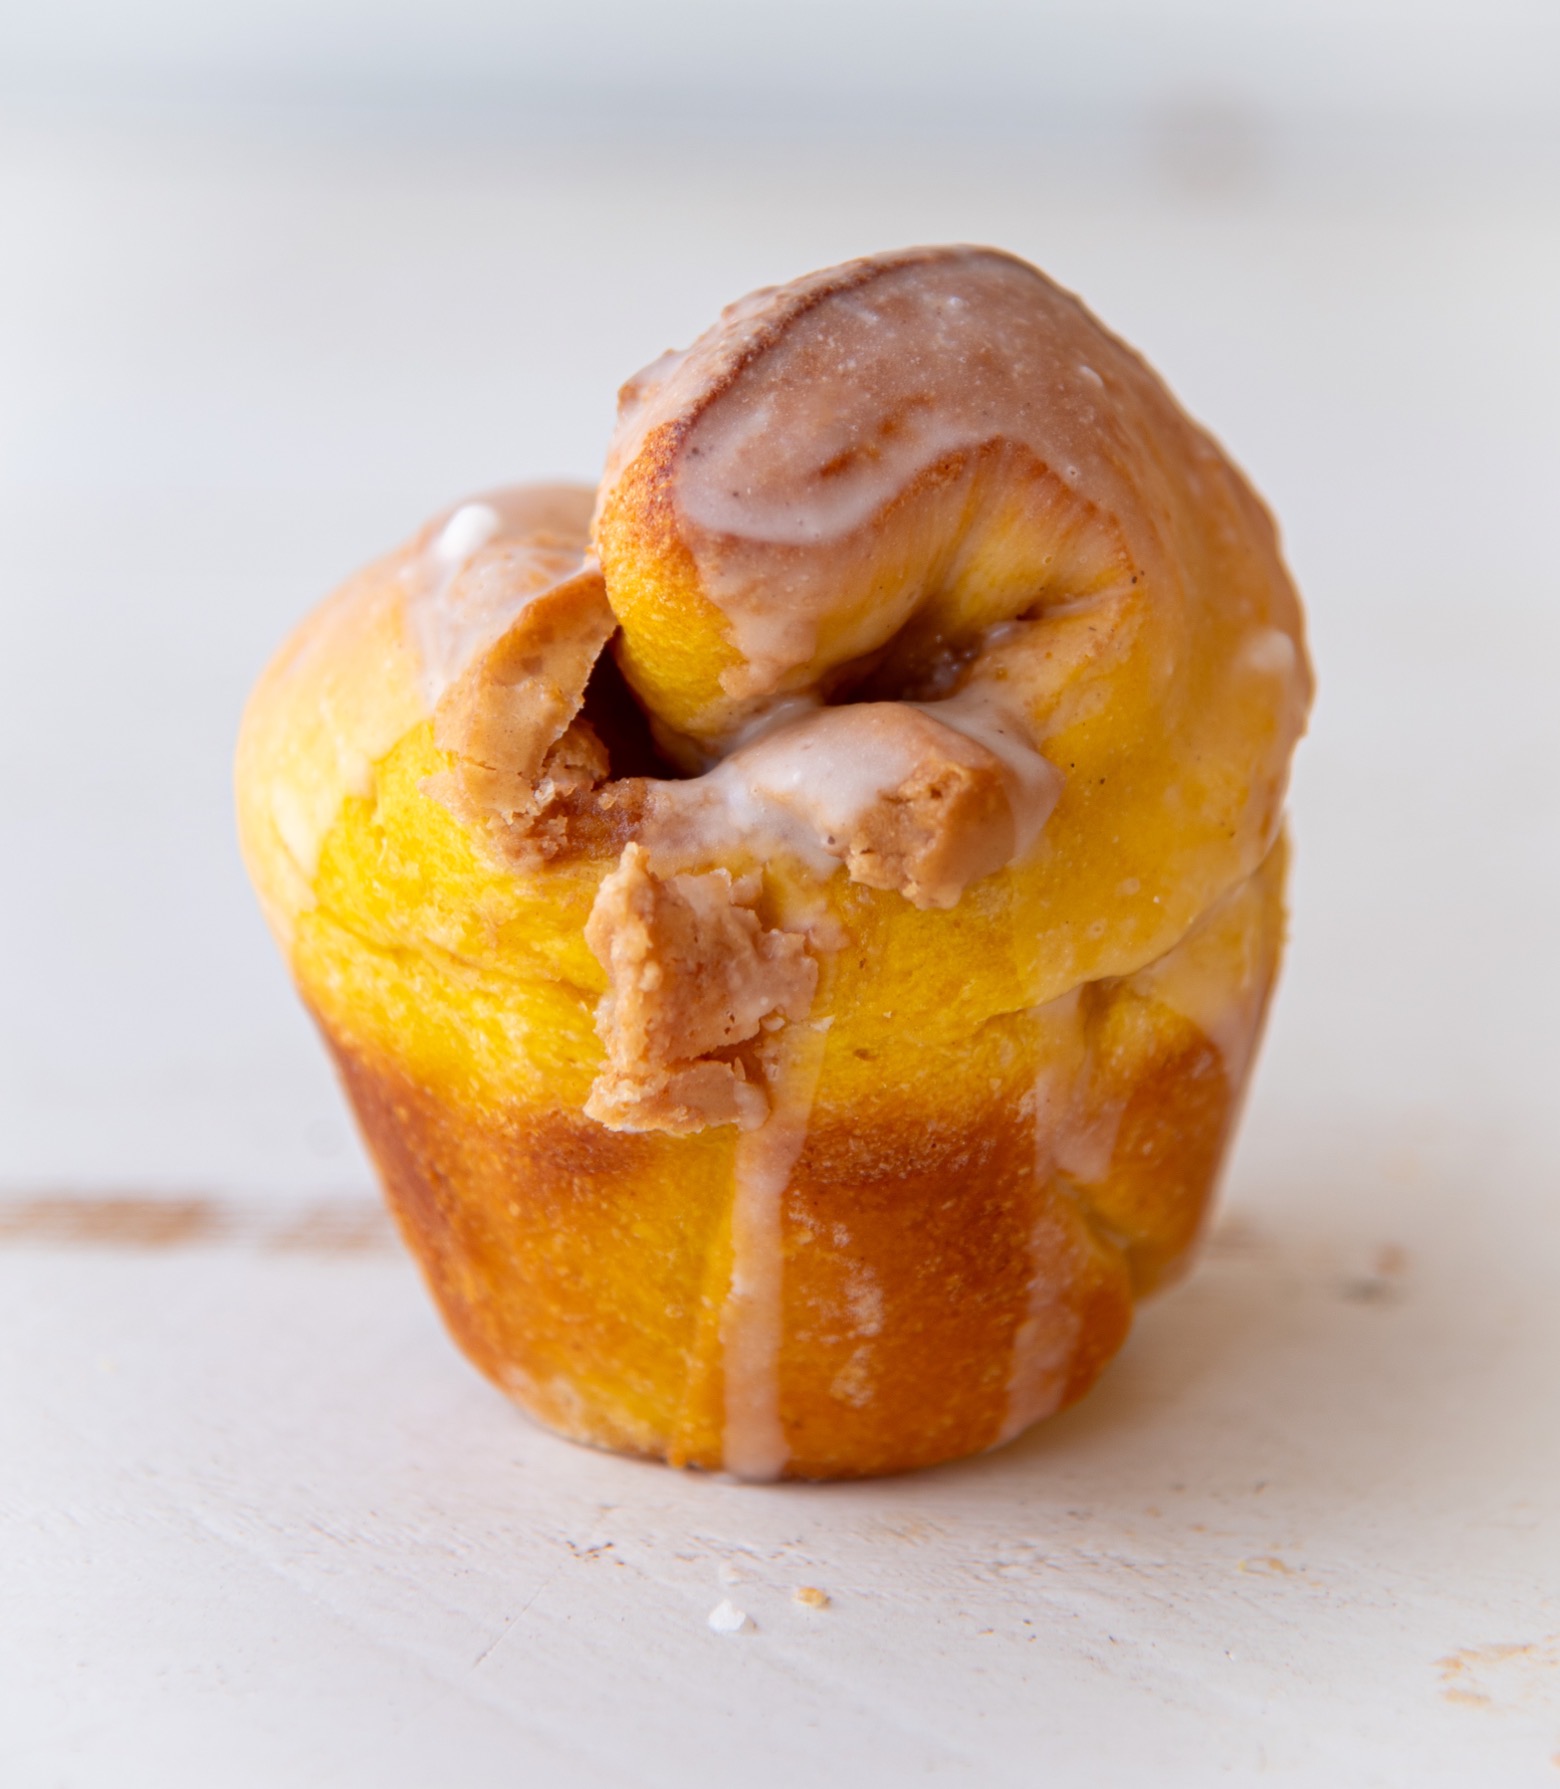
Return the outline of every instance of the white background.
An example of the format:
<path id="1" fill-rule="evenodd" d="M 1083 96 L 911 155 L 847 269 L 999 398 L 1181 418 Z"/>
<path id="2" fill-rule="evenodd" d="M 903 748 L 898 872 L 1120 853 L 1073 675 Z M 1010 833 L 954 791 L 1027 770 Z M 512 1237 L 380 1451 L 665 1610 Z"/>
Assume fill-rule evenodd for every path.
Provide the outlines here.
<path id="1" fill-rule="evenodd" d="M 158 104 L 227 102 L 243 94 L 262 104 L 307 100 L 339 111 L 353 102 L 455 113 L 484 102 L 505 109 L 520 101 L 555 109 L 577 100 L 651 119 L 675 108 L 694 129 L 708 115 L 750 116 L 754 95 L 821 113 L 866 104 L 913 127 L 917 111 L 988 116 L 997 105 L 1012 132 L 1033 131 L 1042 107 L 1106 127 L 1114 114 L 1192 94 L 1217 96 L 1304 124 L 1341 115 L 1392 125 L 1408 117 L 1552 124 L 1560 22 L 1548 0 L 1179 0 L 1095 0 L 1088 6 L 1017 0 L 895 0 L 796 0 L 771 8 L 708 0 L 579 0 L 570 7 L 504 3 L 497 0 L 231 0 L 217 8 L 196 0 L 57 0 L 49 7 L 12 5 L 0 20 L 10 86 L 33 97 L 110 96 Z"/>
<path id="2" fill-rule="evenodd" d="M 0 8 L 0 1064 L 0 1595 L 0 1781 L 35 1784 L 655 1782 L 740 1769 L 745 1781 L 1206 1782 L 1218 1772 L 1309 1782 L 1552 1782 L 1560 1732 L 1557 1348 L 1560 825 L 1556 496 L 1560 488 L 1560 14 L 1550 4 L 1049 6 L 372 6 L 333 4 Z M 244 690 L 288 627 L 343 574 L 462 492 L 514 477 L 595 474 L 620 380 L 750 286 L 869 249 L 938 238 L 994 241 L 1036 259 L 1150 356 L 1273 502 L 1311 612 L 1322 696 L 1297 769 L 1294 945 L 1211 1260 L 1155 1309 L 1087 1405 L 999 1457 L 883 1487 L 754 1493 L 586 1455 L 530 1431 L 456 1359 L 371 1215 L 367 1170 L 248 896 L 231 839 L 227 763 Z M 115 1247 L 67 1202 L 132 1198 Z M 755 1615 L 756 1633 L 716 1637 L 703 1616 L 727 1594 Z M 796 1581 L 835 1596 L 819 1615 L 788 1603 Z"/>

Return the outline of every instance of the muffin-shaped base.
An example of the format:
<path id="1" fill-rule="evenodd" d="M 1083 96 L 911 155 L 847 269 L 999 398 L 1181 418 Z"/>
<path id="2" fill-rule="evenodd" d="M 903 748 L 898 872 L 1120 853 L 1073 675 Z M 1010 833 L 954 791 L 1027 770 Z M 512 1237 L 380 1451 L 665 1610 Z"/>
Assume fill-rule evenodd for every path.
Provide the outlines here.
<path id="1" fill-rule="evenodd" d="M 766 1217 L 752 1223 L 754 1143 L 732 1124 L 688 1136 L 618 1133 L 534 1094 L 472 1103 L 331 1013 L 316 1008 L 397 1218 L 457 1342 L 480 1368 L 543 1424 L 577 1440 L 684 1465 L 806 1478 L 865 1476 L 919 1467 L 985 1450 L 1083 1395 L 1126 1337 L 1134 1301 L 1183 1267 L 1206 1212 L 1276 967 L 1282 926 L 1283 846 L 1167 956 L 1136 975 L 1092 983 L 1044 1007 L 990 1019 L 957 1051 L 894 1041 L 872 1062 L 831 1063 L 825 1034 L 816 1095 Z M 347 973 L 394 980 L 396 963 L 341 934 L 334 948 L 360 957 Z"/>

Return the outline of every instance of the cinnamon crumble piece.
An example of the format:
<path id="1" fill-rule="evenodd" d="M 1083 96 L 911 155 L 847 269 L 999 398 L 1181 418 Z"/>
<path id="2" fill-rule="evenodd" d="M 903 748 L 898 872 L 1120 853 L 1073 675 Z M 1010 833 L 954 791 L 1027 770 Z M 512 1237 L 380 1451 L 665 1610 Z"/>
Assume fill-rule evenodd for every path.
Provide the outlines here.
<path id="1" fill-rule="evenodd" d="M 818 972 L 801 935 L 765 929 L 751 906 L 758 890 L 746 880 L 736 884 L 725 870 L 658 877 L 641 845 L 629 843 L 616 870 L 603 882 L 586 927 L 585 938 L 610 978 L 596 1018 L 609 1058 L 586 1103 L 587 1114 L 613 1129 L 684 1133 L 732 1121 L 750 1129 L 767 1116 L 768 1098 L 751 1080 L 735 1049 L 809 1010 Z"/>
<path id="2" fill-rule="evenodd" d="M 845 861 L 852 880 L 869 887 L 899 891 L 917 907 L 953 907 L 968 882 L 1004 863 L 1011 854 L 1014 829 L 1011 808 L 999 765 L 977 745 L 974 751 L 988 762 L 970 762 L 931 748 L 910 776 L 864 809 L 845 845 Z"/>
<path id="3" fill-rule="evenodd" d="M 578 717 L 590 673 L 616 626 L 599 570 L 590 567 L 540 593 L 523 608 L 509 629 L 471 664 L 439 701 L 434 718 L 435 743 L 454 757 L 453 770 L 430 779 L 428 791 L 464 822 L 481 828 L 498 841 L 526 827 L 560 797 L 596 786 L 609 772 L 608 754 L 589 723 Z"/>

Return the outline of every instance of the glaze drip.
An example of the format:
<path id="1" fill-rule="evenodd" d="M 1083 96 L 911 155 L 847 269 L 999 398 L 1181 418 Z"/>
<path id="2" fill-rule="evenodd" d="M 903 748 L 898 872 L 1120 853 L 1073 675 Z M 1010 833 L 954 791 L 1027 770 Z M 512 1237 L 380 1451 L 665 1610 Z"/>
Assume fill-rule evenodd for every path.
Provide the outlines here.
<path id="1" fill-rule="evenodd" d="M 1082 990 L 1075 989 L 1029 1015 L 1042 1037 L 1039 1053 L 1044 1064 L 1034 1086 L 1034 1210 L 1028 1242 L 1031 1275 L 1025 1309 L 1014 1332 L 1009 1363 L 1006 1409 L 994 1443 L 1000 1445 L 1058 1408 L 1064 1396 L 1080 1319 L 1076 1311 L 1057 1291 L 1066 1281 L 1056 1267 L 1076 1246 L 1056 1207 L 1056 1180 L 1084 1122 L 1088 1047 Z"/>
<path id="2" fill-rule="evenodd" d="M 783 1333 L 783 1201 L 804 1147 L 826 1042 L 826 1026 L 806 1023 L 788 1027 L 778 1043 L 769 1079 L 771 1111 L 763 1126 L 739 1136 L 735 1153 L 731 1229 L 732 1269 L 720 1330 L 724 1377 L 723 1457 L 726 1469 L 740 1479 L 765 1483 L 780 1478 L 790 1457 L 780 1410 L 779 1366 Z"/>

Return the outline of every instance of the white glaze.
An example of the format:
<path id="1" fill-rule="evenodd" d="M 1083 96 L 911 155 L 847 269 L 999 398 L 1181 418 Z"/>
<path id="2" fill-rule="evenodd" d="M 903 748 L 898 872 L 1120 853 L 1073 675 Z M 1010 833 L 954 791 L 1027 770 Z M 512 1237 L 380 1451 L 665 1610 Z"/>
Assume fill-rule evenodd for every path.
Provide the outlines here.
<path id="1" fill-rule="evenodd" d="M 1029 1250 L 1034 1265 L 1026 1311 L 1014 1334 L 1010 1359 L 1006 1410 L 994 1445 L 1001 1445 L 1040 1420 L 1055 1413 L 1064 1395 L 1082 1320 L 1073 1305 L 1056 1296 L 1055 1262 L 1061 1251 L 1071 1251 L 1075 1245 L 1052 1209 L 1042 1206 L 1030 1233 Z"/>
<path id="2" fill-rule="evenodd" d="M 1294 678 L 1299 666 L 1299 657 L 1295 642 L 1287 632 L 1278 628 L 1263 628 L 1253 633 L 1246 641 L 1241 654 L 1242 664 L 1260 674 L 1286 679 Z"/>
<path id="3" fill-rule="evenodd" d="M 1112 1165 L 1125 1102 L 1118 1100 L 1095 1106 L 1085 1117 L 1075 1108 L 1070 1122 L 1058 1131 L 1052 1142 L 1051 1166 L 1077 1187 L 1087 1188 L 1104 1180 Z"/>
<path id="4" fill-rule="evenodd" d="M 1086 1045 L 1081 990 L 1076 988 L 1030 1013 L 1040 1032 L 1038 1047 L 1042 1065 L 1033 1091 L 1036 1216 L 1029 1236 L 1030 1280 L 1026 1309 L 1011 1342 L 1005 1415 L 998 1431 L 996 1446 L 1011 1439 L 1030 1424 L 1054 1412 L 1065 1391 L 1066 1377 L 1080 1322 L 1075 1311 L 1056 1300 L 1054 1264 L 1058 1250 L 1070 1245 L 1047 1201 L 1086 1095 Z"/>
<path id="5" fill-rule="evenodd" d="M 326 784 L 320 797 L 313 789 L 303 792 L 278 778 L 268 790 L 269 817 L 284 850 L 295 867 L 306 892 L 300 908 L 314 906 L 313 883 L 317 874 L 323 839 L 349 791 L 344 774 Z"/>
<path id="6" fill-rule="evenodd" d="M 917 250 L 827 270 L 780 290 L 752 294 L 684 354 L 668 355 L 627 386 L 603 489 L 609 489 L 657 427 L 691 417 L 677 456 L 674 500 L 705 591 L 723 609 L 746 665 L 738 679 L 758 690 L 813 657 L 820 620 L 836 599 L 842 552 L 923 473 L 942 462 L 967 482 L 975 469 L 974 450 L 993 447 L 1066 480 L 1076 508 L 1122 518 L 1130 536 L 1143 509 L 1123 471 L 1133 456 L 1119 391 L 1165 412 L 1169 403 L 1138 362 L 1102 331 L 1076 301 L 1021 261 L 986 249 Z M 905 619 L 883 607 L 884 639 Z M 1078 361 L 1085 341 L 1094 365 Z M 912 609 L 923 592 L 901 598 Z"/>
<path id="7" fill-rule="evenodd" d="M 783 1198 L 805 1142 L 824 1052 L 827 1027 L 805 1023 L 788 1026 L 777 1046 L 778 1061 L 769 1078 L 771 1112 L 764 1124 L 739 1136 L 735 1153 L 731 1234 L 732 1256 L 731 1281 L 721 1322 L 724 1382 L 723 1458 L 726 1469 L 738 1478 L 762 1483 L 779 1478 L 789 1458 L 779 1407 L 779 1365 L 783 1327 Z"/>
<path id="8" fill-rule="evenodd" d="M 899 723 L 901 711 L 895 703 L 818 710 L 788 725 L 767 732 L 726 760 L 720 773 L 726 781 L 739 783 L 754 802 L 772 804 L 805 817 L 818 845 L 827 851 L 859 824 L 861 817 L 912 773 L 915 761 L 914 743 Z"/>
<path id="9" fill-rule="evenodd" d="M 1272 940 L 1263 941 L 1261 933 L 1248 943 L 1238 978 L 1232 985 L 1228 947 L 1222 943 L 1220 923 L 1234 905 L 1258 899 L 1252 880 L 1247 880 L 1216 904 L 1168 954 L 1133 975 L 1130 986 L 1157 1000 L 1195 1025 L 1218 1051 L 1228 1084 L 1237 1091 L 1243 1084 L 1259 1036 L 1267 987 L 1270 981 Z"/>
<path id="10" fill-rule="evenodd" d="M 1186 1018 L 1214 1045 L 1233 1097 L 1240 1097 L 1260 1030 L 1276 939 L 1261 928 L 1242 927 L 1247 952 L 1232 984 L 1229 921 L 1235 908 L 1263 899 L 1255 876 L 1226 894 L 1165 956 L 1133 975 L 1126 985 Z M 1080 988 L 1032 1012 L 1042 1031 L 1041 1068 L 1033 1093 L 1036 1189 L 1067 1193 L 1069 1185 L 1083 1193 L 1109 1175 L 1124 1112 L 1124 1101 L 1100 1102 L 1093 1090 L 1093 1050 L 1084 1025 Z M 1054 1212 L 1042 1207 L 1030 1239 L 1031 1275 L 1028 1307 L 1013 1336 L 1006 1412 L 998 1444 L 1054 1411 L 1062 1396 L 1079 1325 L 1077 1315 L 1054 1298 L 1056 1252 L 1076 1247 Z"/>
<path id="11" fill-rule="evenodd" d="M 435 565 L 450 573 L 457 571 L 472 555 L 496 536 L 501 528 L 501 516 L 489 503 L 469 502 L 457 508 L 435 538 L 429 550 L 429 556 Z"/>
<path id="12" fill-rule="evenodd" d="M 797 720 L 772 714 L 751 739 L 701 777 L 657 786 L 645 838 L 660 864 L 680 865 L 743 840 L 762 858 L 784 853 L 795 857 L 822 879 L 835 873 L 851 838 L 875 805 L 910 776 L 924 747 L 924 730 L 905 724 L 910 711 L 925 716 L 990 752 L 1000 766 L 1012 821 L 1011 862 L 1030 852 L 1059 796 L 1062 774 L 1029 743 L 1027 730 L 990 686 L 976 685 L 942 701 L 917 704 L 865 703 L 820 710 L 812 701 L 791 705 L 803 711 Z M 971 862 L 971 874 L 985 873 L 991 864 Z"/>
<path id="13" fill-rule="evenodd" d="M 498 490 L 455 507 L 402 575 L 407 625 L 420 659 L 423 692 L 430 711 L 479 654 L 500 638 L 529 604 L 590 564 L 585 536 L 591 496 L 581 487 L 523 486 Z"/>
<path id="14" fill-rule="evenodd" d="M 889 268 L 864 285 L 793 320 L 782 338 L 695 422 L 678 485 L 680 507 L 691 524 L 712 534 L 788 547 L 835 541 L 860 529 L 923 471 L 947 455 L 999 438 L 1021 442 L 1042 463 L 1083 475 L 1077 425 L 1097 427 L 1101 381 L 1080 379 L 1065 344 L 1077 328 L 1078 304 L 1018 261 L 984 251 L 969 251 Z"/>

